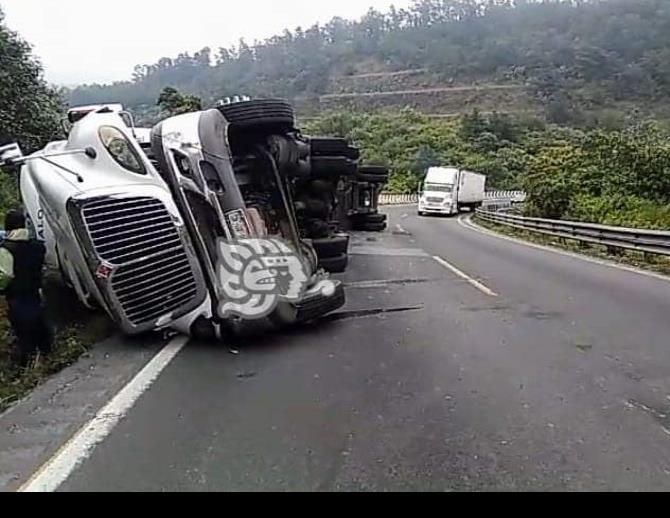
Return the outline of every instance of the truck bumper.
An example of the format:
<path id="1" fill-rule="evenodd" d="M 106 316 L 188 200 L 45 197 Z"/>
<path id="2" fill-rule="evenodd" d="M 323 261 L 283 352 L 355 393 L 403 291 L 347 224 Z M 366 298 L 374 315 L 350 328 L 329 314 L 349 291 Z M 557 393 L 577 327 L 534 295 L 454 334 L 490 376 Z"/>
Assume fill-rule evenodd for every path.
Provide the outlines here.
<path id="1" fill-rule="evenodd" d="M 305 322 L 319 318 L 339 309 L 346 303 L 345 291 L 342 283 L 336 280 L 336 288 L 334 294 L 329 296 L 319 293 L 306 296 L 303 300 L 296 304 L 297 311 L 296 318 L 298 323 Z"/>
<path id="2" fill-rule="evenodd" d="M 452 215 L 457 213 L 457 209 L 454 207 L 441 207 L 419 206 L 419 212 L 427 214 Z"/>

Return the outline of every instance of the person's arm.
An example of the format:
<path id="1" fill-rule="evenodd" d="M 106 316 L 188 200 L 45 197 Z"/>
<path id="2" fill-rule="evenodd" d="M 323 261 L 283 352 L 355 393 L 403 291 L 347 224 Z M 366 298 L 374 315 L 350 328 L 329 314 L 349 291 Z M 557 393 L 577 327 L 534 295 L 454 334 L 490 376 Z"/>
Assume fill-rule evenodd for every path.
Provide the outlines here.
<path id="1" fill-rule="evenodd" d="M 7 288 L 14 278 L 14 259 L 12 254 L 5 248 L 0 248 L 0 292 L 4 293 Z"/>

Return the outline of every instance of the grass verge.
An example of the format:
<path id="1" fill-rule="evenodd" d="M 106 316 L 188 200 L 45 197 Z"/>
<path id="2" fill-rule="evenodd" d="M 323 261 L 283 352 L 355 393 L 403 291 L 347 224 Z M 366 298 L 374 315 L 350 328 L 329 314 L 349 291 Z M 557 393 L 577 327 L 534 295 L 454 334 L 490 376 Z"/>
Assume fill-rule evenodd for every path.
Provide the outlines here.
<path id="1" fill-rule="evenodd" d="M 538 244 L 576 253 L 587 256 L 627 266 L 631 266 L 670 276 L 670 258 L 662 256 L 633 251 L 620 250 L 614 255 L 604 246 L 590 244 L 528 231 L 489 222 L 475 216 L 474 220 L 480 226 L 504 235 L 517 238 Z"/>
<path id="2" fill-rule="evenodd" d="M 52 275 L 48 275 L 45 284 L 45 300 L 51 322 L 56 328 L 56 337 L 53 353 L 47 358 L 43 358 L 36 364 L 27 369 L 21 371 L 11 361 L 11 349 L 14 339 L 7 317 L 7 309 L 4 298 L 0 299 L 0 412 L 2 412 L 52 375 L 72 364 L 88 351 L 92 345 L 110 336 L 114 330 L 113 325 L 104 313 L 91 311 L 81 304 L 73 291 L 61 285 L 58 279 Z"/>

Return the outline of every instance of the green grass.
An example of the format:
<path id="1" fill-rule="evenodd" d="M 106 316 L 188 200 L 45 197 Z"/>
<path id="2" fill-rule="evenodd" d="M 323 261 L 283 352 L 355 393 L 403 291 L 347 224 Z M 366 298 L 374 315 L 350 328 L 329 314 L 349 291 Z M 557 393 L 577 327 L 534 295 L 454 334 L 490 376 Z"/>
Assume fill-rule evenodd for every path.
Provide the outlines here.
<path id="1" fill-rule="evenodd" d="M 605 246 L 582 243 L 576 241 L 518 229 L 485 221 L 475 216 L 476 223 L 485 228 L 499 233 L 531 242 L 596 258 L 627 266 L 631 266 L 670 276 L 670 258 L 662 256 L 633 251 L 620 250 L 617 254 L 611 254 Z"/>
<path id="2" fill-rule="evenodd" d="M 48 276 L 45 288 L 45 299 L 51 321 L 56 327 L 56 338 L 53 353 L 27 369 L 21 371 L 11 362 L 11 349 L 14 339 L 7 317 L 7 308 L 3 298 L 0 302 L 0 413 L 6 409 L 48 378 L 76 361 L 90 349 L 92 345 L 112 335 L 114 327 L 104 313 L 90 311 L 82 305 L 71 290 L 62 286 L 54 277 Z"/>

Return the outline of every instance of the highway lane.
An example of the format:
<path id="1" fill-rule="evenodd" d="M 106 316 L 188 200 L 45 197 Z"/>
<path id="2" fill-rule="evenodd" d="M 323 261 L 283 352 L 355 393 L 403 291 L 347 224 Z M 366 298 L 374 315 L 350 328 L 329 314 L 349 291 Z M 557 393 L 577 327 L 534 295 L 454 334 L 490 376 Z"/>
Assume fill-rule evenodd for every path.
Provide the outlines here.
<path id="1" fill-rule="evenodd" d="M 284 334 L 238 344 L 239 356 L 217 346 L 192 343 L 182 351 L 107 438 L 61 487 L 63 491 L 160 490 L 668 490 L 670 481 L 670 283 L 493 238 L 462 227 L 456 219 L 420 218 L 409 208 L 391 208 L 392 226 L 408 231 L 357 237 L 351 269 L 343 278 L 350 284 L 348 306 L 340 318 Z M 478 281 L 492 293 L 487 294 L 467 279 Z"/>

